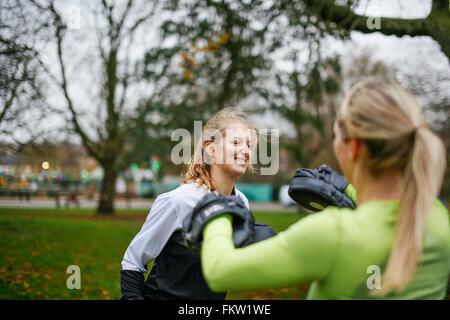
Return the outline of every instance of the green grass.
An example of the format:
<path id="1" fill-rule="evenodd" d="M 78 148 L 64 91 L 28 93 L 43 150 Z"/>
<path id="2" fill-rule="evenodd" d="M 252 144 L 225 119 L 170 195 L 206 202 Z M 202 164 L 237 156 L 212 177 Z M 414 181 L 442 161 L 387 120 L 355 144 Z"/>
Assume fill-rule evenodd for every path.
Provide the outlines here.
<path id="1" fill-rule="evenodd" d="M 120 299 L 119 273 L 121 268 L 120 263 L 127 246 L 144 222 L 147 212 L 142 210 L 119 210 L 114 217 L 98 217 L 89 209 L 16 209 L 0 208 L 0 299 Z M 230 293 L 228 299 L 292 299 L 303 298 L 307 287 L 251 292 Z M 281 231 L 300 218 L 299 214 L 289 213 L 255 212 L 256 220 L 268 223 L 277 231 Z M 69 265 L 78 265 L 81 270 L 81 290 L 68 290 L 66 284 L 67 279 L 70 275 L 65 272 Z"/>

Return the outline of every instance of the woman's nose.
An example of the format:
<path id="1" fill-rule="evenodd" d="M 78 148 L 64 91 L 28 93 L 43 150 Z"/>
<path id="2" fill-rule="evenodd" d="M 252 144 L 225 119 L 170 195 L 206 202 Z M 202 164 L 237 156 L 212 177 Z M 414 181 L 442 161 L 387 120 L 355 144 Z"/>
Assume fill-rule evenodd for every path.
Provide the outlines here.
<path id="1" fill-rule="evenodd" d="M 248 145 L 245 144 L 241 149 L 240 152 L 245 158 L 246 159 L 248 159 L 251 151 Z"/>

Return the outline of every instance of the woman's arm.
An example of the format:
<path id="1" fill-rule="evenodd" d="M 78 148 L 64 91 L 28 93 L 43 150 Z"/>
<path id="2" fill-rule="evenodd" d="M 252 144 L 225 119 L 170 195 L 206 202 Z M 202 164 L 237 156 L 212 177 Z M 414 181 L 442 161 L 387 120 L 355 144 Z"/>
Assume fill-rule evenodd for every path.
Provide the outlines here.
<path id="1" fill-rule="evenodd" d="M 146 220 L 140 231 L 131 242 L 124 255 L 122 262 L 121 279 L 122 299 L 143 299 L 144 274 L 147 270 L 146 267 L 149 262 L 159 255 L 168 240 L 179 224 L 176 210 L 172 203 L 170 198 L 163 196 L 156 199 Z"/>
<path id="2" fill-rule="evenodd" d="M 293 225 L 287 230 L 270 239 L 257 243 L 241 249 L 235 249 L 232 240 L 232 224 L 231 217 L 227 215 L 221 216 L 211 221 L 205 228 L 203 235 L 204 239 L 201 250 L 201 257 L 203 274 L 209 286 L 213 291 L 222 292 L 229 289 L 244 290 L 258 290 L 262 289 L 292 286 L 304 282 L 323 279 L 327 276 L 332 267 L 338 244 L 338 222 L 335 215 L 329 214 L 333 209 L 329 209 L 320 213 L 307 217 Z"/>
<path id="3" fill-rule="evenodd" d="M 144 300 L 144 274 L 138 271 L 128 270 L 121 270 L 120 275 L 120 282 L 122 295 L 121 300 Z"/>
<path id="4" fill-rule="evenodd" d="M 178 227 L 179 223 L 175 207 L 169 197 L 158 197 L 155 201 L 146 220 L 141 229 L 131 242 L 124 255 L 122 262 L 122 269 L 146 272 L 146 264 L 151 260 L 158 256 L 161 251 L 172 234 Z"/>

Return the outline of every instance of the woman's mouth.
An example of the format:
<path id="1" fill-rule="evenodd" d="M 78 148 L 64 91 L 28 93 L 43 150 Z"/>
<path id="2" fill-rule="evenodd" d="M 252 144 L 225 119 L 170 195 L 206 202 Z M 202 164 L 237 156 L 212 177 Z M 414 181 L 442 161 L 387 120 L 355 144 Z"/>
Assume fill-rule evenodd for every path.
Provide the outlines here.
<path id="1" fill-rule="evenodd" d="M 234 156 L 234 160 L 237 161 L 239 161 L 240 164 L 247 164 L 248 160 L 248 157 L 240 157 Z"/>

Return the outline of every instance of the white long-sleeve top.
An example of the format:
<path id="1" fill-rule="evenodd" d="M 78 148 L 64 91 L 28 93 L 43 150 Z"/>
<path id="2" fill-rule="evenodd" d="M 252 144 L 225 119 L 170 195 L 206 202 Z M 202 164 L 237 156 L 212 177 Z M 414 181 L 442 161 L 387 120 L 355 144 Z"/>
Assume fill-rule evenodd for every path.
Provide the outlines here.
<path id="1" fill-rule="evenodd" d="M 122 270 L 131 270 L 135 271 L 146 272 L 146 265 L 158 256 L 173 233 L 182 227 L 183 219 L 193 210 L 196 205 L 209 191 L 205 186 L 200 186 L 196 183 L 187 183 L 169 192 L 159 195 L 154 202 L 143 226 L 127 248 L 122 261 Z M 249 208 L 249 204 L 248 200 L 244 194 L 235 188 L 235 195 L 240 197 L 244 202 L 247 208 Z"/>

